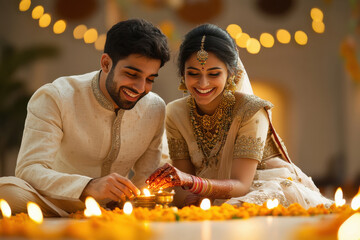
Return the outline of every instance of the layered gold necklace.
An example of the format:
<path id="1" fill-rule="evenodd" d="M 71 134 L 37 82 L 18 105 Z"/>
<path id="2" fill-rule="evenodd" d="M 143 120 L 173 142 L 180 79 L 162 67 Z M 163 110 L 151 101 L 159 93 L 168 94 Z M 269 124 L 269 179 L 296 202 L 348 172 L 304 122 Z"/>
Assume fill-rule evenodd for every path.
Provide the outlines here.
<path id="1" fill-rule="evenodd" d="M 214 115 L 200 115 L 197 110 L 195 101 L 193 97 L 189 98 L 187 103 L 190 109 L 190 118 L 192 126 L 197 143 L 198 146 L 202 151 L 205 157 L 208 159 L 212 157 L 216 157 L 219 153 L 226 140 L 227 134 L 229 130 L 232 120 L 232 113 L 235 103 L 235 98 L 233 94 L 229 91 L 225 91 L 223 96 L 219 105 L 216 109 Z M 211 156 L 212 150 L 220 141 L 220 146 L 218 147 L 216 152 Z"/>

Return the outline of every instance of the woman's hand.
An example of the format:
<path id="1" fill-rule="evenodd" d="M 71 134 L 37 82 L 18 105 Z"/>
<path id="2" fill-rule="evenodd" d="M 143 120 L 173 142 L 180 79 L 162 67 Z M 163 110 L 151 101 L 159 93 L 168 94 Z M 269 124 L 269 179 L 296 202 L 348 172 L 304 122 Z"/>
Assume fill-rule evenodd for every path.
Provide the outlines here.
<path id="1" fill-rule="evenodd" d="M 166 164 L 156 170 L 155 171 L 146 181 L 146 182 L 149 186 L 149 188 L 154 189 L 161 189 L 159 188 L 165 189 L 170 187 L 179 186 L 185 186 L 190 187 L 193 185 L 193 181 L 191 175 L 183 172 L 174 167 L 168 163 L 166 163 Z"/>

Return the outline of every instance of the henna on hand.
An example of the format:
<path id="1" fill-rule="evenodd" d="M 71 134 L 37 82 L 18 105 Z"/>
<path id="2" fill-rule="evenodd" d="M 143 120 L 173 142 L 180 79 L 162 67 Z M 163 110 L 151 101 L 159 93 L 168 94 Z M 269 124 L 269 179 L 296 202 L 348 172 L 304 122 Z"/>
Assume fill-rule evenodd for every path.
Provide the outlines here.
<path id="1" fill-rule="evenodd" d="M 191 175 L 183 172 L 174 167 L 170 164 L 166 163 L 166 164 L 155 171 L 146 181 L 146 182 L 149 186 L 152 189 L 156 189 L 163 188 L 163 189 L 176 186 L 192 186 L 192 180 Z"/>

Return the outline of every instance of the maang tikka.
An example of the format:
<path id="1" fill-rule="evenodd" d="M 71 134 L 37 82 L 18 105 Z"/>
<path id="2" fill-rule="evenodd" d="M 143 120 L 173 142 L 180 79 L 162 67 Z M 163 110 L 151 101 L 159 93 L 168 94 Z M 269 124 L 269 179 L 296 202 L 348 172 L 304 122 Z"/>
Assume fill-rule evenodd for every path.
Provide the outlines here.
<path id="1" fill-rule="evenodd" d="M 202 70 L 204 70 L 204 66 L 206 62 L 206 61 L 208 58 L 208 51 L 207 53 L 204 49 L 204 44 L 206 36 L 205 35 L 202 37 L 200 50 L 197 53 L 197 59 L 201 65 L 202 66 Z"/>

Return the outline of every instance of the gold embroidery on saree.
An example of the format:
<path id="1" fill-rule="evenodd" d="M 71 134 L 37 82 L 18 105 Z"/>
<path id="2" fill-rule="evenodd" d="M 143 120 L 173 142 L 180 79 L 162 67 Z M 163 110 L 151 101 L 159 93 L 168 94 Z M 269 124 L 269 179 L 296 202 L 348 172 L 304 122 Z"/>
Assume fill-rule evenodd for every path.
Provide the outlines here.
<path id="1" fill-rule="evenodd" d="M 188 147 L 186 141 L 183 139 L 179 139 L 171 138 L 167 140 L 169 141 L 168 142 L 170 158 L 173 160 L 186 159 L 190 159 Z"/>
<path id="2" fill-rule="evenodd" d="M 266 143 L 264 149 L 263 155 L 262 158 L 263 160 L 268 159 L 275 156 L 281 155 L 281 153 L 277 146 L 272 137 L 272 133 L 270 129 L 269 130 L 267 137 Z"/>
<path id="3" fill-rule="evenodd" d="M 262 108 L 271 108 L 273 105 L 269 102 L 262 99 L 254 95 L 244 95 L 241 100 L 241 103 L 237 106 L 239 106 L 236 110 L 236 116 L 241 119 L 242 123 L 246 122 L 256 113 Z"/>
<path id="4" fill-rule="evenodd" d="M 261 141 L 261 138 L 255 138 L 251 136 L 247 136 L 242 135 L 237 138 L 235 143 L 234 150 L 234 158 L 248 158 L 255 159 L 259 161 L 262 159 L 263 152 L 264 148 L 264 141 Z"/>

